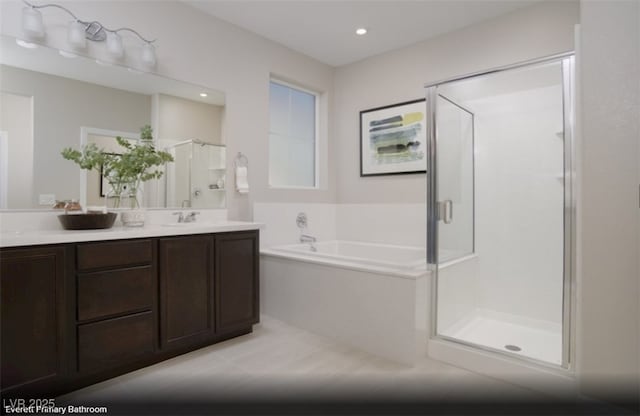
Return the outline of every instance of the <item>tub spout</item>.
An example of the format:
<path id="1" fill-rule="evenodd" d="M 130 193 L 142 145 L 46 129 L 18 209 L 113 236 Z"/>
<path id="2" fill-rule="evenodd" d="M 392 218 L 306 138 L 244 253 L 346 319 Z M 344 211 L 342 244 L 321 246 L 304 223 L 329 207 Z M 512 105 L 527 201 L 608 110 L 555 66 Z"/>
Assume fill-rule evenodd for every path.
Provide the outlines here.
<path id="1" fill-rule="evenodd" d="M 300 242 L 302 243 L 311 242 L 315 242 L 318 240 L 314 237 L 309 235 L 303 234 L 300 237 Z"/>
<path id="2" fill-rule="evenodd" d="M 318 240 L 313 236 L 305 234 L 301 234 L 300 237 L 300 243 L 308 243 L 310 247 L 310 251 L 314 252 L 318 251 L 317 250 L 314 243 Z"/>

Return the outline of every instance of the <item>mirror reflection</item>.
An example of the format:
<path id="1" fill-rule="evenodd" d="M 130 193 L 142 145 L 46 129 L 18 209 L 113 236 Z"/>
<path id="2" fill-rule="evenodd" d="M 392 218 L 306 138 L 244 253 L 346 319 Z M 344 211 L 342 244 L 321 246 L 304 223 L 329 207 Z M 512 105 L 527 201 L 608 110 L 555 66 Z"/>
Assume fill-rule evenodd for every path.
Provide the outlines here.
<path id="1" fill-rule="evenodd" d="M 201 208 L 225 205 L 226 159 L 226 148 L 222 146 L 197 140 L 189 140 L 175 145 L 166 150 L 174 157 L 174 162 L 168 165 L 166 173 L 166 199 L 168 204 L 185 208 Z"/>
<path id="2" fill-rule="evenodd" d="M 60 155 L 64 147 L 79 148 L 92 142 L 108 152 L 117 152 L 116 135 L 131 140 L 139 140 L 141 126 L 152 125 L 156 148 L 172 153 L 175 161 L 167 165 L 165 173 L 160 179 L 146 182 L 141 197 L 145 208 L 223 208 L 225 204 L 225 185 L 226 161 L 222 126 L 224 115 L 224 93 L 208 88 L 116 66 L 106 66 L 86 57 L 65 58 L 54 49 L 43 47 L 28 49 L 18 46 L 13 38 L 1 36 L 0 44 L 0 209 L 45 209 L 53 207 L 56 200 L 79 199 L 82 205 L 106 205 L 103 180 L 98 172 L 86 172 Z"/>

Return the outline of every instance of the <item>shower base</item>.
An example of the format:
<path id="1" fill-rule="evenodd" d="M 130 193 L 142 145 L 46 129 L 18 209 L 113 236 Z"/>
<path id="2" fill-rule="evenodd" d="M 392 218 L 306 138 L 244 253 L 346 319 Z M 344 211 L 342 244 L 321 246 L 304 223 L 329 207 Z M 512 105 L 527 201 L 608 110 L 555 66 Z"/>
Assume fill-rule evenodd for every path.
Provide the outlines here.
<path id="1" fill-rule="evenodd" d="M 454 339 L 542 361 L 553 364 L 561 365 L 562 359 L 562 333 L 560 324 L 490 311 L 477 311 L 460 320 L 444 331 L 441 334 Z"/>

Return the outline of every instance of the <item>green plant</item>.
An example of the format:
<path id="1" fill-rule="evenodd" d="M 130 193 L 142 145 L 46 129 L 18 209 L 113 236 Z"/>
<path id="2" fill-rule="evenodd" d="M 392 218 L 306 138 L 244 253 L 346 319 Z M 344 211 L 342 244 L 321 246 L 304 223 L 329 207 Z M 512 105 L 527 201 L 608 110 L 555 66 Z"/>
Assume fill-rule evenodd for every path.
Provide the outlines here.
<path id="1" fill-rule="evenodd" d="M 115 138 L 117 142 L 124 150 L 119 154 L 107 153 L 92 143 L 84 146 L 81 151 L 66 147 L 61 153 L 63 157 L 76 163 L 83 169 L 90 170 L 96 170 L 102 173 L 112 188 L 116 198 L 115 203 L 116 209 L 120 204 L 120 196 L 127 185 L 131 199 L 131 208 L 139 206 L 136 195 L 140 185 L 144 182 L 162 177 L 163 171 L 158 168 L 174 160 L 170 153 L 156 150 L 153 144 L 152 129 L 148 124 L 141 128 L 141 134 L 139 142 L 133 143 L 119 136 Z"/>

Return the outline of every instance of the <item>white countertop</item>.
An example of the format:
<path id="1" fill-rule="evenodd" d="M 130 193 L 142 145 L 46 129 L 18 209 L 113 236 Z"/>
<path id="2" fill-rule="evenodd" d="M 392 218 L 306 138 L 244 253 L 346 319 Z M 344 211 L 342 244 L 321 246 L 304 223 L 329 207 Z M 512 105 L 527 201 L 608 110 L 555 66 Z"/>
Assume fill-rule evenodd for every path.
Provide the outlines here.
<path id="1" fill-rule="evenodd" d="M 222 220 L 222 221 L 179 224 L 164 224 L 160 225 L 148 224 L 143 227 L 125 227 L 117 225 L 110 229 L 102 230 L 87 230 L 77 231 L 60 229 L 52 230 L 41 230 L 7 231 L 0 233 L 0 247 L 12 247 L 67 243 L 140 238 L 200 234 L 252 230 L 260 229 L 264 224 L 259 223 Z"/>

